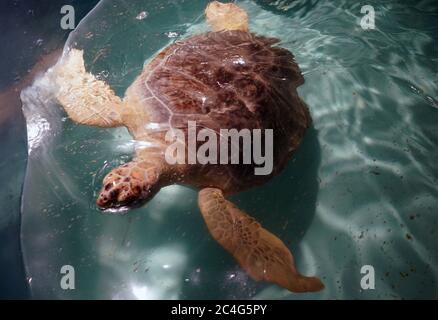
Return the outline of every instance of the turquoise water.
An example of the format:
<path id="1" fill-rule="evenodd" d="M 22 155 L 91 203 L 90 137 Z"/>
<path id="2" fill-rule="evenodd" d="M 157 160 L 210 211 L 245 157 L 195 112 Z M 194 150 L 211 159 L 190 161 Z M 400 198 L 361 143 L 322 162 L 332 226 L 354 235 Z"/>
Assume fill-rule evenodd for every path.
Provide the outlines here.
<path id="1" fill-rule="evenodd" d="M 28 127 L 29 158 L 22 204 L 22 245 L 27 277 L 33 298 L 181 299 L 250 298 L 300 299 L 438 298 L 438 254 L 437 241 L 438 177 L 438 109 L 437 8 L 432 1 L 406 3 L 369 1 L 376 11 L 376 29 L 365 31 L 359 26 L 361 5 L 345 1 L 237 1 L 249 13 L 251 31 L 281 39 L 281 45 L 293 52 L 306 80 L 299 93 L 309 106 L 314 122 L 302 145 L 282 175 L 259 188 L 233 196 L 233 201 L 283 240 L 294 254 L 298 269 L 303 273 L 320 277 L 327 286 L 322 292 L 310 294 L 294 294 L 270 284 L 253 282 L 239 269 L 235 262 L 209 235 L 196 204 L 196 191 L 180 186 L 166 187 L 144 207 L 122 215 L 101 214 L 94 203 L 101 179 L 112 168 L 130 159 L 134 143 L 125 129 L 102 129 L 76 125 L 53 103 L 53 84 L 44 76 L 21 94 Z M 84 48 L 88 70 L 106 80 L 121 96 L 141 70 L 144 62 L 169 43 L 183 37 L 208 30 L 202 16 L 207 1 L 137 1 L 133 3 L 104 0 L 85 18 L 70 36 L 66 47 Z M 75 269 L 76 290 L 63 290 L 60 286 L 62 265 L 72 265 Z M 376 276 L 374 290 L 363 290 L 360 285 L 363 265 L 373 265 Z M 135 19 L 144 10 L 144 19 Z"/>

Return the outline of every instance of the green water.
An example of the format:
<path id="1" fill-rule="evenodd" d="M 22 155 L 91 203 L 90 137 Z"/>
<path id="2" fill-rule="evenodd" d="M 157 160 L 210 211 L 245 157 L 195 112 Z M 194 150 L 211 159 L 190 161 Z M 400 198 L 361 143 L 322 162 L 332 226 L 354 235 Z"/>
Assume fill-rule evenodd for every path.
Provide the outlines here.
<path id="1" fill-rule="evenodd" d="M 398 1 L 368 1 L 376 10 L 376 30 L 363 31 L 359 25 L 361 5 L 345 1 L 237 1 L 249 13 L 251 31 L 281 39 L 281 45 L 294 53 L 307 81 L 298 91 L 309 106 L 314 122 L 299 150 L 282 175 L 259 188 L 234 196 L 233 201 L 282 239 L 294 253 L 298 269 L 305 274 L 319 276 L 327 287 L 319 293 L 297 295 L 270 284 L 253 282 L 240 270 L 233 259 L 210 236 L 196 205 L 197 191 L 179 186 L 166 187 L 146 206 L 123 215 L 101 214 L 94 203 L 101 179 L 112 168 L 130 159 L 133 142 L 125 129 L 101 129 L 73 124 L 51 100 L 51 83 L 46 79 L 40 80 L 22 94 L 28 127 L 29 159 L 22 204 L 22 243 L 25 265 L 32 296 L 36 298 L 182 299 L 249 298 L 313 299 L 380 298 L 438 298 L 438 252 L 437 239 L 438 215 L 438 130 L 436 125 L 438 118 L 437 8 L 432 1 L 398 3 Z M 109 83 L 121 95 L 141 70 L 144 62 L 170 42 L 182 37 L 207 30 L 202 14 L 207 1 L 112 1 L 103 0 L 81 23 L 71 35 L 66 47 L 84 48 L 88 69 Z M 62 265 L 72 265 L 75 269 L 76 290 L 63 290 L 60 286 Z M 376 275 L 374 291 L 360 289 L 362 265 L 373 265 Z M 140 21 L 135 17 L 144 10 L 149 14 Z"/>

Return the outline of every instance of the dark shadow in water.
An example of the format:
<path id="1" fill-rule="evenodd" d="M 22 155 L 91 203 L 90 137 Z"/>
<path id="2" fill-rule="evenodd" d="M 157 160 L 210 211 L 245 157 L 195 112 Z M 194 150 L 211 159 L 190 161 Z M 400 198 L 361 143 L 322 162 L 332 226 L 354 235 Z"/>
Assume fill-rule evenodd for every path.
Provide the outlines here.
<path id="1" fill-rule="evenodd" d="M 231 197 L 235 204 L 257 219 L 263 226 L 282 239 L 291 250 L 294 255 L 298 267 L 304 275 L 307 271 L 299 268 L 299 263 L 302 258 L 300 253 L 297 249 L 303 236 L 314 218 L 319 185 L 318 180 L 318 171 L 320 164 L 320 148 L 316 129 L 309 129 L 302 144 L 284 171 L 278 176 L 265 185 Z M 190 255 L 192 259 L 188 263 L 188 269 L 195 270 L 200 266 L 204 267 L 198 276 L 201 283 L 197 284 L 190 278 L 190 283 L 185 285 L 180 298 L 186 298 L 219 299 L 217 298 L 246 299 L 252 297 L 271 284 L 252 281 L 238 266 L 233 257 L 226 252 L 212 239 L 207 230 L 199 212 L 191 216 L 192 232 L 204 232 L 203 240 L 190 239 L 192 251 Z"/>

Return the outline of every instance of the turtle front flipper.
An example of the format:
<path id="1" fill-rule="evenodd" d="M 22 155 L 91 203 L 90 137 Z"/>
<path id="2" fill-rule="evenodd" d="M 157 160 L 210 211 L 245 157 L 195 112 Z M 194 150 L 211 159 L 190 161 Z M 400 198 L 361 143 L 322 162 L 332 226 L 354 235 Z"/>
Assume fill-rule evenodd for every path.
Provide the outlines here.
<path id="1" fill-rule="evenodd" d="M 159 191 L 163 184 L 163 172 L 162 168 L 159 164 L 141 159 L 137 159 L 112 170 L 111 172 L 107 174 L 103 181 L 103 186 L 98 197 L 96 202 L 98 206 L 104 209 L 124 207 L 137 207 L 149 200 Z"/>
<path id="2" fill-rule="evenodd" d="M 213 188 L 207 188 L 200 191 L 199 196 L 199 206 L 205 221 L 210 232 L 217 242 L 233 255 L 243 269 L 255 280 L 262 280 L 272 282 L 293 292 L 312 292 L 321 290 L 325 287 L 317 277 L 306 277 L 299 274 L 294 265 L 294 261 L 292 255 L 283 242 L 274 235 L 262 227 L 256 220 L 245 213 L 224 198 L 221 190 Z"/>
<path id="3" fill-rule="evenodd" d="M 90 73 L 86 72 L 82 50 L 73 49 L 66 53 L 53 69 L 53 73 L 57 88 L 56 97 L 67 113 L 72 120 L 81 124 L 92 125 L 102 127 L 114 127 L 123 125 L 121 118 L 122 101 L 105 82 L 97 79 Z"/>

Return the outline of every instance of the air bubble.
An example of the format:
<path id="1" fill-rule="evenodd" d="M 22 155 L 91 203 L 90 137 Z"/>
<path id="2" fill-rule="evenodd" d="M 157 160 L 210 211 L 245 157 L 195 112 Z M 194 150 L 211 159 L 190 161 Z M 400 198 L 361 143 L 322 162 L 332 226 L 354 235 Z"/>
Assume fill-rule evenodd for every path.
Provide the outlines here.
<path id="1" fill-rule="evenodd" d="M 144 11 L 143 11 L 139 13 L 136 17 L 137 20 L 142 20 L 148 17 L 148 12 Z"/>

